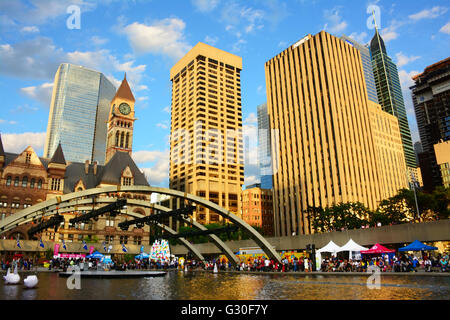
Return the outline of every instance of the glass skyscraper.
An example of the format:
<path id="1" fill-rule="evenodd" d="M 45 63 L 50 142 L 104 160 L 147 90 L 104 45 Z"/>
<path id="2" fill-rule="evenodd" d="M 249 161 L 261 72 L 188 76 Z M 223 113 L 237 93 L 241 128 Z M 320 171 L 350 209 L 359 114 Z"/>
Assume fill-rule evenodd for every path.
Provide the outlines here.
<path id="1" fill-rule="evenodd" d="M 272 189 L 273 181 L 273 175 L 271 163 L 272 163 L 271 154 L 271 134 L 269 117 L 267 107 L 267 102 L 257 107 L 258 129 L 258 164 L 260 169 L 261 187 L 263 189 Z"/>
<path id="2" fill-rule="evenodd" d="M 408 121 L 401 88 L 397 67 L 387 54 L 385 44 L 377 29 L 370 46 L 373 70 L 379 103 L 385 111 L 397 117 L 399 124 L 401 137 L 405 156 L 406 166 L 410 168 L 417 168 L 416 160 Z"/>
<path id="3" fill-rule="evenodd" d="M 373 71 L 371 56 L 369 48 L 357 42 L 353 39 L 345 35 L 340 38 L 345 41 L 357 49 L 358 49 L 361 54 L 361 56 L 363 67 L 364 76 L 369 100 L 373 102 L 378 103 L 377 89 L 376 88 Z"/>
<path id="4" fill-rule="evenodd" d="M 96 161 L 101 165 L 105 164 L 106 148 L 107 121 L 110 109 L 110 103 L 116 92 L 116 88 L 102 73 L 79 66 L 65 63 L 59 66 L 55 76 L 54 85 L 48 123 L 44 157 L 50 158 L 60 143 L 61 143 L 67 161 L 74 162 Z"/>

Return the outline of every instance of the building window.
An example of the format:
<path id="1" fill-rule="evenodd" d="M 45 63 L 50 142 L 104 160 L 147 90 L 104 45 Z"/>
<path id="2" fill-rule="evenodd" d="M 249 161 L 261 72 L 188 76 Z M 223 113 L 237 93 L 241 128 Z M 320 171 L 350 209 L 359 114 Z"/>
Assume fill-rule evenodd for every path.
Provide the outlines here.
<path id="1" fill-rule="evenodd" d="M 122 185 L 125 186 L 131 186 L 132 184 L 132 178 L 128 178 L 124 177 L 123 180 Z"/>
<path id="2" fill-rule="evenodd" d="M 106 227 L 114 227 L 114 219 L 110 217 L 106 218 Z"/>
<path id="3" fill-rule="evenodd" d="M 116 135 L 115 146 L 119 147 L 119 133 L 117 130 Z"/>
<path id="4" fill-rule="evenodd" d="M 31 153 L 27 153 L 26 156 L 26 162 L 28 165 L 31 161 Z"/>
<path id="5" fill-rule="evenodd" d="M 14 186 L 17 187 L 19 186 L 19 177 L 16 177 L 14 182 Z"/>
<path id="6" fill-rule="evenodd" d="M 127 244 L 128 242 L 128 236 L 120 236 L 120 244 Z"/>
<path id="7" fill-rule="evenodd" d="M 8 205 L 9 204 L 5 201 L 0 201 L 0 207 L 2 207 L 6 208 Z"/>
<path id="8" fill-rule="evenodd" d="M 34 188 L 35 186 L 35 179 L 33 179 L 35 178 L 31 179 L 30 186 L 30 188 Z"/>
<path id="9" fill-rule="evenodd" d="M 58 179 L 54 178 L 53 180 L 52 178 L 51 190 L 58 191 L 60 190 L 60 187 L 61 179 Z"/>
<path id="10" fill-rule="evenodd" d="M 42 182 L 41 178 L 38 182 L 38 186 L 37 184 L 38 189 L 41 189 L 42 187 Z"/>
<path id="11" fill-rule="evenodd" d="M 27 177 L 23 177 L 22 182 L 22 187 L 25 188 L 27 187 L 28 182 L 28 178 Z"/>
<path id="12" fill-rule="evenodd" d="M 107 236 L 109 235 L 105 236 L 105 244 L 113 244 L 114 240 L 114 236 Z"/>
<path id="13" fill-rule="evenodd" d="M 137 245 L 141 245 L 142 241 L 142 237 L 138 236 L 135 236 L 134 239 L 134 244 Z"/>
<path id="14" fill-rule="evenodd" d="M 11 208 L 14 209 L 18 209 L 20 207 L 20 203 L 16 202 L 14 202 L 11 204 Z"/>
<path id="15" fill-rule="evenodd" d="M 10 186 L 11 185 L 12 177 L 10 176 L 7 177 L 6 186 Z"/>

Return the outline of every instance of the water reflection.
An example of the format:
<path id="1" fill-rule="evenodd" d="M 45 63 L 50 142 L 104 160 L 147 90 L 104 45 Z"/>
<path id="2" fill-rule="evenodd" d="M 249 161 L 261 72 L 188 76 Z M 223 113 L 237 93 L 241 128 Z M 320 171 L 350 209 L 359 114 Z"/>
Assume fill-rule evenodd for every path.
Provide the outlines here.
<path id="1" fill-rule="evenodd" d="M 450 277 L 416 277 L 386 276 L 382 277 L 381 290 L 369 290 L 366 285 L 367 277 L 357 276 L 318 276 L 312 275 L 302 276 L 282 275 L 232 274 L 192 273 L 176 272 L 169 272 L 165 277 L 129 279 L 91 279 L 81 278 L 81 290 L 69 290 L 66 284 L 68 278 L 61 278 L 55 273 L 40 273 L 38 287 L 34 289 L 27 289 L 22 285 L 5 285 L 3 280 L 0 284 L 0 299 L 5 300 L 98 300 L 102 299 L 111 300 L 305 300 L 379 300 L 401 300 L 450 299 Z"/>

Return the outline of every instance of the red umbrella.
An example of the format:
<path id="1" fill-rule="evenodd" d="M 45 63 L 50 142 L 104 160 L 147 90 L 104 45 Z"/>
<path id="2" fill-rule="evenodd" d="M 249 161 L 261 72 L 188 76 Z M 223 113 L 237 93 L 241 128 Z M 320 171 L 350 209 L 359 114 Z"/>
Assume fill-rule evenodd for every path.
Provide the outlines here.
<path id="1" fill-rule="evenodd" d="M 372 254 L 387 253 L 391 253 L 395 252 L 395 250 L 391 250 L 377 243 L 370 249 L 365 251 L 361 251 L 361 254 Z"/>

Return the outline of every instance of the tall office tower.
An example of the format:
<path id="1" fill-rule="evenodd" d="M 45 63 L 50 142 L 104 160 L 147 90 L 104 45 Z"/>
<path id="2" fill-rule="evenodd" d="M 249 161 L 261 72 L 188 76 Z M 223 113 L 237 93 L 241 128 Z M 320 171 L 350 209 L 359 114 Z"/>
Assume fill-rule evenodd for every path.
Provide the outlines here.
<path id="1" fill-rule="evenodd" d="M 66 63 L 60 65 L 56 73 L 50 109 L 44 153 L 44 157 L 49 158 L 53 155 L 60 142 L 67 161 L 72 162 L 97 161 L 100 165 L 105 163 L 107 123 L 111 101 L 116 93 L 116 88 L 102 73 L 79 66 Z"/>
<path id="2" fill-rule="evenodd" d="M 273 163 L 278 163 L 278 168 L 274 174 L 274 192 L 275 236 L 287 236 L 293 234 L 308 234 L 312 232 L 311 222 L 305 212 L 309 206 L 325 207 L 342 202 L 361 202 L 371 208 L 377 207 L 377 201 L 381 200 L 381 194 L 376 157 L 371 128 L 367 94 L 360 53 L 356 48 L 324 31 L 314 36 L 307 36 L 267 62 L 265 66 L 269 117 L 272 130 L 279 130 L 279 149 L 272 153 Z"/>
<path id="3" fill-rule="evenodd" d="M 436 161 L 436 157 L 433 146 L 441 141 L 450 141 L 450 58 L 443 60 L 425 68 L 424 72 L 414 77 L 415 85 L 411 88 L 414 106 L 423 152 L 419 154 L 419 160 L 424 186 L 427 191 L 432 191 L 435 187 L 443 185 L 442 178 L 439 167 Z"/>
<path id="4" fill-rule="evenodd" d="M 267 108 L 267 102 L 257 107 L 258 127 L 258 165 L 260 170 L 261 188 L 264 189 L 272 189 L 273 182 L 273 172 L 271 162 L 271 134 L 269 118 Z"/>
<path id="5" fill-rule="evenodd" d="M 371 42 L 370 47 L 372 58 L 373 71 L 376 85 L 379 102 L 383 110 L 397 117 L 399 121 L 400 130 L 403 146 L 406 164 L 408 172 L 416 170 L 417 166 L 414 152 L 410 130 L 405 107 L 397 67 L 387 54 L 386 48 L 384 42 L 376 28 L 376 32 Z"/>
<path id="6" fill-rule="evenodd" d="M 403 146 L 401 138 L 398 120 L 396 117 L 382 110 L 380 105 L 369 101 L 369 108 L 373 140 L 376 152 L 377 164 L 382 199 L 387 199 L 394 196 L 398 193 L 399 189 L 408 188 L 408 183 L 406 167 L 403 150 Z"/>
<path id="7" fill-rule="evenodd" d="M 198 44 L 175 64 L 171 71 L 172 91 L 170 167 L 170 187 L 179 190 L 205 198 L 236 214 L 240 214 L 240 195 L 244 179 L 241 95 L 240 73 L 242 69 L 242 58 L 202 43 Z M 194 220 L 206 224 L 222 221 L 222 217 L 202 207 L 197 209 L 194 213 Z"/>
<path id="8" fill-rule="evenodd" d="M 361 55 L 362 62 L 364 74 L 364 78 L 366 83 L 367 92 L 369 100 L 375 103 L 379 103 L 378 102 L 377 90 L 373 73 L 373 70 L 371 56 L 369 48 L 367 45 L 365 46 L 357 42 L 353 39 L 345 35 L 341 35 L 341 39 L 353 46 L 360 51 Z"/>

